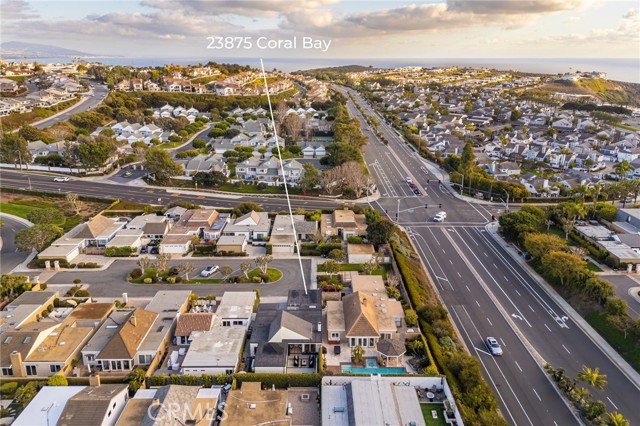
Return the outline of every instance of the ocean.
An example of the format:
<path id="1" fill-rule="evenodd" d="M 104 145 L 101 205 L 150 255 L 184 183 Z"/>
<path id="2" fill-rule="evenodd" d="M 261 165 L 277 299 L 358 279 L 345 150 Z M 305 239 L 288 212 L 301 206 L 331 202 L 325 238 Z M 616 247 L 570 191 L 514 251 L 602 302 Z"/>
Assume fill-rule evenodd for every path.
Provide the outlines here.
<path id="1" fill-rule="evenodd" d="M 388 68 L 410 66 L 435 67 L 454 66 L 479 68 L 483 67 L 501 70 L 512 70 L 526 72 L 552 74 L 582 71 L 597 71 L 607 73 L 607 79 L 636 83 L 640 83 L 640 58 L 631 59 L 609 58 L 424 58 L 361 58 L 355 59 L 333 58 L 271 58 L 265 57 L 263 61 L 266 69 L 270 70 L 274 68 L 287 72 L 307 69 L 356 64 L 370 66 Z M 149 66 L 153 67 L 168 64 L 185 65 L 203 63 L 210 61 L 221 63 L 235 63 L 260 68 L 260 58 L 253 57 L 239 58 L 241 57 L 157 58 L 95 57 L 86 60 L 100 62 L 106 65 L 126 65 L 138 67 Z M 43 63 L 61 62 L 62 63 L 71 62 L 73 58 L 49 57 L 41 58 L 2 58 L 6 61 L 37 61 Z"/>

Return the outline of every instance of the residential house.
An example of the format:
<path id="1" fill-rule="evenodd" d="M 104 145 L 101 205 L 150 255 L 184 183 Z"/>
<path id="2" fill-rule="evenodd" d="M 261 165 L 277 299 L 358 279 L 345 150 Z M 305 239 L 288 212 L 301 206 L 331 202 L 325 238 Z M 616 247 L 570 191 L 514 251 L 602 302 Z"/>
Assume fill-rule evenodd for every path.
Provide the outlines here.
<path id="1" fill-rule="evenodd" d="M 177 318 L 176 329 L 174 334 L 175 338 L 175 342 L 177 345 L 184 346 L 190 345 L 192 340 L 191 335 L 194 332 L 203 332 L 211 330 L 213 326 L 213 321 L 216 315 L 214 313 L 206 312 L 192 312 L 188 313 L 184 313 Z"/>
<path id="2" fill-rule="evenodd" d="M 367 227 L 365 216 L 364 214 L 355 214 L 352 210 L 344 209 L 342 210 L 336 210 L 330 214 L 322 214 L 321 217 L 320 230 L 323 237 L 340 236 L 346 241 L 349 236 L 354 236 L 365 235 Z"/>
<path id="3" fill-rule="evenodd" d="M 25 291 L 11 302 L 4 307 L 0 314 L 0 340 L 2 340 L 2 333 L 8 330 L 18 329 L 25 324 L 35 322 L 41 320 L 41 313 L 51 305 L 53 307 L 54 300 L 59 296 L 58 291 Z"/>
<path id="4" fill-rule="evenodd" d="M 203 374 L 209 374 L 213 375 L 222 374 L 232 374 L 236 372 L 243 349 L 243 345 L 245 337 L 246 328 L 240 325 L 224 326 L 218 325 L 207 331 L 195 331 L 191 333 L 190 338 L 191 342 L 184 359 L 181 364 L 181 374 L 189 374 L 199 376 Z"/>
<path id="5" fill-rule="evenodd" d="M 229 222 L 231 217 L 230 213 L 219 213 L 219 214 L 215 221 L 210 226 L 208 229 L 206 227 L 203 231 L 203 241 L 213 241 L 217 240 L 221 237 L 224 230 L 226 226 Z"/>
<path id="6" fill-rule="evenodd" d="M 44 386 L 28 404 L 12 424 L 18 426 L 49 425 L 70 426 L 81 425 L 114 426 L 128 399 L 128 384 L 103 384 L 95 383 L 98 379 L 92 378 L 94 383 L 88 386 L 66 386 L 62 387 Z"/>
<path id="7" fill-rule="evenodd" d="M 222 297 L 216 311 L 216 315 L 215 324 L 219 324 L 224 327 L 237 326 L 243 326 L 246 328 L 251 324 L 256 296 L 255 292 L 230 291 L 226 291 Z"/>
<path id="8" fill-rule="evenodd" d="M 232 253 L 241 254 L 246 253 L 247 243 L 247 238 L 243 235 L 234 236 L 230 235 L 223 235 L 218 238 L 216 245 L 216 251 L 219 253 Z"/>
<path id="9" fill-rule="evenodd" d="M 400 330 L 403 325 L 404 312 L 399 301 L 388 298 L 382 277 L 377 275 L 367 276 L 360 275 L 352 277 L 352 285 L 353 293 L 344 296 L 341 301 L 327 301 L 327 330 L 329 343 L 344 343 L 351 348 L 358 345 L 364 348 L 376 349 L 379 341 L 383 339 L 391 340 L 400 339 Z"/>
<path id="10" fill-rule="evenodd" d="M 191 249 L 192 243 L 194 237 L 202 237 L 205 229 L 209 229 L 218 218 L 219 214 L 215 209 L 190 209 L 185 212 L 181 216 L 175 223 L 169 232 L 160 243 L 159 249 L 161 253 L 170 254 L 184 255 Z"/>
<path id="11" fill-rule="evenodd" d="M 269 234 L 271 227 L 271 222 L 266 212 L 260 212 L 252 211 L 231 221 L 223 230 L 223 235 L 230 236 L 243 236 L 251 243 L 255 245 L 263 245 L 267 242 L 264 241 Z"/>
<path id="12" fill-rule="evenodd" d="M 81 350 L 115 307 L 110 303 L 84 303 L 76 307 L 61 323 L 50 320 L 28 323 L 19 328 L 5 332 L 2 336 L 2 343 L 0 347 L 0 364 L 3 376 L 26 377 L 30 376 L 39 377 L 47 377 L 56 373 L 67 374 L 72 370 L 71 362 L 79 357 Z"/>
<path id="13" fill-rule="evenodd" d="M 31 142 L 27 143 L 27 148 L 33 158 L 44 157 L 48 156 L 51 152 L 47 144 L 40 140 Z"/>
<path id="14" fill-rule="evenodd" d="M 306 221 L 304 215 L 293 215 L 293 226 L 292 223 L 292 216 L 279 214 L 275 217 L 269 242 L 270 242 L 273 253 L 287 253 L 291 254 L 295 252 L 295 243 L 296 239 L 298 242 L 307 241 L 317 234 L 318 230 L 318 225 L 317 221 Z M 294 233 L 294 226 L 295 228 L 295 236 Z"/>
<path id="15" fill-rule="evenodd" d="M 252 382 L 244 381 L 239 389 L 231 390 L 227 398 L 228 401 L 246 401 L 246 403 L 238 404 L 228 404 L 225 407 L 225 417 L 220 421 L 220 426 L 247 426 L 277 424 L 277 423 L 295 425 L 309 424 L 309 420 L 305 421 L 293 422 L 293 409 L 288 409 L 290 402 L 287 390 L 273 389 L 263 390 L 261 382 Z"/>
<path id="16" fill-rule="evenodd" d="M 16 81 L 6 78 L 0 78 L 0 93 L 8 93 L 15 92 L 19 87 L 18 83 Z"/>
<path id="17" fill-rule="evenodd" d="M 149 332 L 138 349 L 136 355 L 137 359 L 136 364 L 143 366 L 148 366 L 152 365 L 161 358 L 171 340 L 175 330 L 176 318 L 181 314 L 186 312 L 190 299 L 191 291 L 187 290 L 163 290 L 158 292 L 144 309 L 158 314 Z"/>
<path id="18" fill-rule="evenodd" d="M 358 264 L 367 263 L 373 261 L 376 255 L 375 249 L 372 244 L 347 244 L 347 262 L 351 264 Z"/>
<path id="19" fill-rule="evenodd" d="M 277 303 L 260 303 L 249 342 L 249 352 L 253 360 L 254 371 L 258 373 L 290 373 L 317 372 L 318 358 L 322 341 L 322 297 L 321 290 L 309 290 L 306 294 L 299 290 L 290 290 L 288 294 L 287 303 L 285 307 Z"/>

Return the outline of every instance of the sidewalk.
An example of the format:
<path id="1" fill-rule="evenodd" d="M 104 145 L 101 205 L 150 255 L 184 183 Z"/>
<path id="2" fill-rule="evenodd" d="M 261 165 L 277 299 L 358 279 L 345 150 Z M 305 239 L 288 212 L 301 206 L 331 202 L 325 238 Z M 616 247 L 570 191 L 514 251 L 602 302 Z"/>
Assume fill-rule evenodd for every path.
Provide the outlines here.
<path id="1" fill-rule="evenodd" d="M 566 314 L 589 338 L 593 343 L 601 349 L 604 353 L 636 387 L 640 388 L 640 374 L 633 369 L 609 344 L 604 338 L 591 327 L 581 315 L 577 312 L 541 277 L 532 268 L 525 260 L 523 256 L 519 255 L 514 247 L 508 243 L 498 235 L 498 222 L 491 222 L 485 226 L 487 233 L 506 250 L 510 256 L 522 266 L 537 283 L 538 285 Z"/>

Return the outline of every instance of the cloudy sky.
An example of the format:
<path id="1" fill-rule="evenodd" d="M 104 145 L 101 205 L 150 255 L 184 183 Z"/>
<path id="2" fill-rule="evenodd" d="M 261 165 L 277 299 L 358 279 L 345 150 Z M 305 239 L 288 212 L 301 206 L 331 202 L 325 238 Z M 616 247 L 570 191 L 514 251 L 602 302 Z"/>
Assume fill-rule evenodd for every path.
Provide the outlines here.
<path id="1" fill-rule="evenodd" d="M 113 1 L 1 0 L 1 41 L 21 41 L 52 45 L 102 55 L 157 58 L 232 57 L 255 57 L 400 58 L 640 58 L 640 11 L 637 1 L 611 0 L 438 0 L 419 2 L 355 0 L 195 0 L 181 1 L 167 0 Z M 256 38 L 285 39 L 310 37 L 332 41 L 328 51 L 280 50 L 232 49 L 213 52 L 207 49 L 207 36 L 235 36 Z"/>

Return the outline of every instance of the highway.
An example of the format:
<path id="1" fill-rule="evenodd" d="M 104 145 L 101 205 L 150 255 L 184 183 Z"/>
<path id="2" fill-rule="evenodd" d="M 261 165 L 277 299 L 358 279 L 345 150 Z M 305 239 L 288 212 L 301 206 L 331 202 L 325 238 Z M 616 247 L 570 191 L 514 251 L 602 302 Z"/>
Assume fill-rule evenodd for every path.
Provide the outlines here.
<path id="1" fill-rule="evenodd" d="M 397 223 L 407 229 L 430 273 L 467 347 L 480 359 L 485 375 L 498 397 L 503 414 L 509 423 L 516 425 L 570 425 L 579 423 L 541 367 L 546 361 L 555 367 L 563 367 L 573 377 L 584 365 L 598 368 L 606 375 L 609 383 L 604 392 L 592 390 L 592 395 L 606 404 L 607 410 L 620 412 L 634 424 L 640 424 L 640 411 L 636 408 L 640 397 L 640 389 L 590 338 L 540 287 L 536 280 L 489 235 L 484 226 L 492 216 L 504 212 L 504 206 L 475 204 L 456 198 L 438 183 L 437 169 L 425 167 L 425 162 L 378 116 L 382 123 L 378 127 L 390 144 L 384 145 L 368 130 L 369 143 L 364 150 L 364 157 L 384 196 L 377 203 L 377 207 L 396 220 L 396 211 L 400 211 Z M 483 341 L 488 336 L 494 336 L 502 343 L 504 352 L 503 357 L 493 357 L 488 354 Z M 414 195 L 404 180 L 410 176 L 421 188 L 422 196 Z M 372 108 L 356 93 L 349 90 L 368 115 L 376 115 Z M 431 220 L 438 210 L 447 211 L 448 217 L 444 223 L 436 223 Z M 349 100 L 349 111 L 363 122 L 363 117 Z"/>
<path id="2" fill-rule="evenodd" d="M 101 197 L 126 200 L 152 204 L 168 204 L 172 201 L 177 200 L 186 201 L 205 206 L 228 209 L 236 207 L 241 202 L 249 201 L 257 203 L 269 211 L 281 211 L 287 209 L 287 202 L 285 198 L 269 197 L 250 195 L 244 196 L 212 193 L 200 191 L 182 191 L 153 187 L 139 187 L 121 184 L 106 180 L 98 181 L 92 181 L 74 178 L 67 182 L 53 182 L 54 175 L 38 174 L 24 171 L 3 169 L 0 171 L 1 177 L 1 183 L 3 187 L 40 190 L 64 193 L 75 193 L 80 195 Z M 293 207 L 301 207 L 307 209 L 332 209 L 343 204 L 332 200 L 313 199 L 309 198 L 301 199 L 292 198 Z"/>

